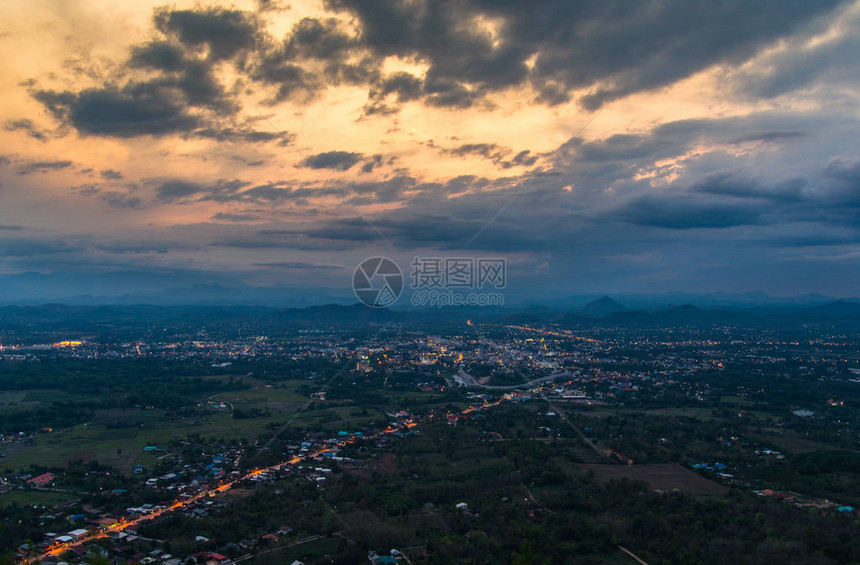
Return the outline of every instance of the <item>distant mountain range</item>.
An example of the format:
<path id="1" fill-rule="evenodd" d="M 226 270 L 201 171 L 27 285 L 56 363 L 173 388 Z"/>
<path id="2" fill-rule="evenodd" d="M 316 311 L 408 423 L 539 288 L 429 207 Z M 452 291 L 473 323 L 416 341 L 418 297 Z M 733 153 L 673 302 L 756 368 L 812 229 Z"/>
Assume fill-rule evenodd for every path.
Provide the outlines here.
<path id="1" fill-rule="evenodd" d="M 97 305 L 228 306 L 235 305 L 281 307 L 303 307 L 333 304 L 349 305 L 357 302 L 350 287 L 252 286 L 237 280 L 234 276 L 192 272 L 174 272 L 168 273 L 125 271 L 121 272 L 82 274 L 36 273 L 0 274 L 0 305 L 36 305 L 54 303 L 73 305 Z M 651 311 L 676 305 L 692 305 L 702 309 L 744 310 L 762 308 L 827 307 L 837 302 L 835 309 L 840 310 L 839 302 L 860 303 L 857 298 L 837 298 L 814 294 L 791 297 L 776 297 L 760 292 L 734 294 L 722 293 L 699 294 L 671 292 L 663 294 L 618 293 L 607 296 L 596 294 L 536 296 L 528 290 L 510 285 L 504 292 L 505 303 L 509 308 L 537 313 L 543 308 L 555 312 L 561 311 L 596 318 L 625 311 Z M 413 309 L 402 297 L 396 307 L 405 310 Z"/>
<path id="2" fill-rule="evenodd" d="M 85 333 L 139 334 L 142 327 L 161 332 L 182 332 L 204 330 L 233 333 L 240 330 L 264 334 L 293 329 L 335 327 L 367 327 L 389 324 L 430 328 L 437 327 L 464 326 L 467 319 L 475 323 L 518 324 L 552 324 L 573 328 L 602 327 L 673 327 L 688 326 L 799 327 L 805 324 L 823 324 L 860 328 L 860 303 L 841 300 L 815 306 L 783 307 L 760 307 L 744 309 L 701 308 L 692 304 L 670 305 L 652 309 L 633 309 L 609 297 L 601 297 L 574 310 L 554 309 L 543 306 L 517 307 L 461 307 L 402 310 L 369 308 L 359 304 L 333 304 L 300 308 L 282 308 L 240 305 L 218 306 L 185 305 L 179 306 L 129 305 L 66 305 L 56 304 L 0 307 L 0 330 L 40 331 L 45 330 Z"/>

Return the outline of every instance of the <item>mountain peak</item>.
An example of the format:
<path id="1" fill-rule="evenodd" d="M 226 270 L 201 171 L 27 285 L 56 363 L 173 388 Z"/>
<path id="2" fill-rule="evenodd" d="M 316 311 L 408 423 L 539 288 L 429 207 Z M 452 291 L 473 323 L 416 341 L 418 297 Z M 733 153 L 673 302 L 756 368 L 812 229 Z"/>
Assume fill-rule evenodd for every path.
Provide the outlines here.
<path id="1" fill-rule="evenodd" d="M 606 295 L 585 305 L 577 311 L 580 314 L 593 317 L 602 317 L 617 312 L 630 310 L 629 308 L 621 304 Z"/>

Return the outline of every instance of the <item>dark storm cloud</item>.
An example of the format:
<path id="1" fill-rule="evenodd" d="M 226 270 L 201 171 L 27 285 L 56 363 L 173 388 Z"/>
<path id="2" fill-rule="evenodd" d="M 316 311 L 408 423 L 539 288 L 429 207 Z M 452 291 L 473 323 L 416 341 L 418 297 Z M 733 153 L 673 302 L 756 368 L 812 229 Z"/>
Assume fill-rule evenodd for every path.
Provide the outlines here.
<path id="1" fill-rule="evenodd" d="M 528 167 L 534 165 L 537 160 L 537 156 L 531 154 L 531 151 L 527 150 L 523 150 L 515 155 L 512 159 L 503 162 L 502 164 L 504 168 L 509 168 L 513 166 L 524 166 Z"/>
<path id="2" fill-rule="evenodd" d="M 745 198 L 764 198 L 775 199 L 782 203 L 801 198 L 806 181 L 800 178 L 789 179 L 773 184 L 767 184 L 758 180 L 743 177 L 731 172 L 718 172 L 705 175 L 691 185 L 690 191 L 714 195 Z"/>
<path id="3" fill-rule="evenodd" d="M 417 99 L 421 95 L 422 89 L 422 80 L 409 73 L 403 72 L 396 72 L 386 77 L 381 83 L 379 87 L 379 94 L 384 97 L 390 94 L 396 94 L 398 102 L 405 102 Z"/>
<path id="4" fill-rule="evenodd" d="M 205 197 L 215 199 L 220 197 L 229 198 L 249 183 L 238 180 L 228 181 L 220 178 L 214 184 L 204 184 L 180 179 L 150 180 L 145 183 L 155 185 L 155 197 L 162 202 L 172 202 L 186 200 L 193 197 Z"/>
<path id="5" fill-rule="evenodd" d="M 350 183 L 342 184 L 344 193 L 351 196 L 349 203 L 358 205 L 385 202 L 395 202 L 404 198 L 407 191 L 422 192 L 428 191 L 436 193 L 440 186 L 435 184 L 419 184 L 416 178 L 406 175 L 398 175 L 381 181 Z"/>
<path id="6" fill-rule="evenodd" d="M 188 113 L 185 102 L 178 92 L 159 88 L 153 84 L 130 84 L 122 88 L 87 89 L 78 93 L 38 90 L 33 93 L 34 98 L 42 103 L 58 120 L 71 125 L 82 134 L 127 137 L 146 135 L 158 135 L 193 130 L 198 124 L 199 118 Z"/>
<path id="7" fill-rule="evenodd" d="M 857 33 L 860 23 L 856 14 L 848 8 L 839 15 L 836 35 L 832 34 L 824 41 L 810 42 L 810 34 L 801 34 L 786 41 L 782 48 L 764 56 L 758 61 L 729 75 L 729 83 L 741 94 L 759 99 L 776 97 L 793 91 L 814 88 L 823 84 L 831 86 L 856 87 L 860 69 L 856 54 L 860 48 L 860 38 Z M 821 34 L 824 29 L 814 30 Z"/>
<path id="8" fill-rule="evenodd" d="M 185 198 L 205 192 L 207 192 L 207 188 L 202 185 L 192 182 L 180 180 L 170 180 L 162 183 L 156 189 L 156 195 L 160 200 L 169 201 Z"/>
<path id="9" fill-rule="evenodd" d="M 646 135 L 630 134 L 616 134 L 604 139 L 589 142 L 585 142 L 579 138 L 573 138 L 560 148 L 559 155 L 574 154 L 577 160 L 592 163 L 616 163 L 624 161 L 640 161 L 678 155 L 695 139 L 695 135 L 704 128 L 698 127 L 692 130 L 684 132 L 665 132 L 662 126 Z"/>
<path id="10" fill-rule="evenodd" d="M 163 43 L 149 43 L 133 53 L 129 62 L 130 67 L 148 67 L 161 72 L 159 76 L 128 80 L 123 84 L 110 84 L 77 92 L 48 90 L 33 88 L 30 93 L 60 121 L 69 124 L 83 134 L 122 137 L 190 132 L 215 118 L 234 114 L 239 107 L 215 76 L 214 69 L 210 61 L 168 56 L 164 53 L 181 53 L 181 48 Z M 212 115 L 206 116 L 201 111 L 208 111 Z"/>
<path id="11" fill-rule="evenodd" d="M 305 102 L 312 100 L 328 85 L 347 84 L 362 84 L 377 80 L 379 72 L 379 62 L 367 57 L 354 61 L 348 60 L 357 46 L 359 40 L 340 30 L 335 19 L 302 18 L 281 42 L 266 45 L 261 48 L 249 68 L 250 78 L 275 87 L 275 92 L 272 102 L 290 99 Z"/>
<path id="12" fill-rule="evenodd" d="M 142 208 L 144 204 L 141 198 L 117 191 L 107 191 L 103 192 L 98 192 L 98 196 L 111 207 L 123 209 L 135 209 Z"/>
<path id="13" fill-rule="evenodd" d="M 398 111 L 396 105 L 386 104 L 386 99 L 389 95 L 393 95 L 393 103 L 400 104 L 418 99 L 423 95 L 423 80 L 409 73 L 403 72 L 396 72 L 378 80 L 375 84 L 371 85 L 368 95 L 369 101 L 364 110 L 365 115 L 383 115 L 392 114 Z"/>
<path id="14" fill-rule="evenodd" d="M 758 2 L 754 9 L 740 0 L 705 5 L 679 0 L 669 0 L 634 5 L 621 1 L 595 3 L 564 0 L 538 0 L 530 2 L 427 0 L 419 3 L 396 0 L 365 2 L 358 0 L 329 0 L 330 7 L 348 11 L 359 19 L 363 42 L 379 56 L 395 55 L 413 57 L 429 63 L 427 82 L 448 81 L 459 85 L 458 95 L 434 96 L 427 101 L 466 107 L 471 101 L 462 88 L 468 83 L 477 89 L 469 94 L 476 98 L 486 92 L 531 81 L 543 102 L 551 103 L 565 102 L 571 89 L 592 87 L 593 91 L 583 101 L 586 107 L 594 110 L 606 102 L 631 93 L 664 86 L 720 62 L 739 62 L 753 55 L 759 48 L 807 23 L 809 19 L 833 9 L 839 1 L 812 3 L 799 0 Z M 496 39 L 475 23 L 481 16 L 501 23 Z M 526 62 L 534 56 L 534 67 L 530 70 Z"/>
<path id="15" fill-rule="evenodd" d="M 281 57 L 264 56 L 259 63 L 252 71 L 252 79 L 275 86 L 276 90 L 273 100 L 274 102 L 286 100 L 309 101 L 315 97 L 318 91 L 322 89 L 324 84 L 318 74 L 307 70 L 297 64 L 285 61 Z"/>
<path id="16" fill-rule="evenodd" d="M 343 59 L 349 55 L 350 50 L 358 45 L 358 39 L 351 36 L 339 28 L 338 21 L 332 18 L 323 19 L 309 18 L 303 18 L 293 26 L 291 33 L 283 44 L 283 57 L 288 58 L 304 57 L 324 60 Z"/>
<path id="17" fill-rule="evenodd" d="M 209 108 L 221 114 L 227 114 L 236 110 L 236 105 L 226 93 L 224 88 L 215 77 L 215 67 L 213 61 L 206 59 L 202 60 L 186 53 L 182 45 L 165 41 L 154 41 L 134 48 L 127 64 L 133 68 L 138 67 L 162 72 L 162 76 L 152 79 L 147 83 L 167 89 L 175 89 L 182 93 L 188 105 Z"/>
<path id="18" fill-rule="evenodd" d="M 328 83 L 333 86 L 337 86 L 342 84 L 353 85 L 365 85 L 377 81 L 380 75 L 380 66 L 379 61 L 371 57 L 365 57 L 355 63 L 341 62 L 330 62 L 324 66 L 324 73 Z"/>
<path id="19" fill-rule="evenodd" d="M 473 91 L 462 85 L 448 84 L 429 91 L 424 103 L 431 106 L 464 109 L 470 108 L 480 100 L 481 96 L 479 92 Z"/>
<path id="20" fill-rule="evenodd" d="M 123 178 L 123 174 L 118 171 L 112 169 L 100 170 L 100 175 L 103 179 L 110 180 L 119 180 Z"/>
<path id="21" fill-rule="evenodd" d="M 449 150 L 445 150 L 445 153 L 457 156 L 476 155 L 493 160 L 499 160 L 508 150 L 503 149 L 494 143 L 479 143 L 475 144 L 465 144 Z"/>
<path id="22" fill-rule="evenodd" d="M 183 93 L 188 105 L 198 107 L 205 107 L 221 115 L 234 113 L 238 109 L 237 105 L 227 93 L 224 88 L 215 77 L 211 67 L 205 62 L 195 61 L 188 64 L 183 73 L 174 78 L 168 78 L 154 84 L 155 86 L 171 88 L 175 88 Z"/>
<path id="23" fill-rule="evenodd" d="M 174 10 L 163 8 L 156 11 L 154 19 L 157 28 L 165 34 L 174 37 L 184 45 L 192 47 L 207 47 L 209 59 L 219 60 L 231 58 L 242 51 L 250 49 L 258 39 L 258 24 L 249 12 L 216 8 L 192 10 Z"/>
<path id="24" fill-rule="evenodd" d="M 27 175 L 35 173 L 45 173 L 69 168 L 74 164 L 70 161 L 66 160 L 62 160 L 58 161 L 26 161 L 19 164 L 16 169 L 17 175 Z"/>
<path id="25" fill-rule="evenodd" d="M 153 41 L 139 46 L 134 46 L 128 62 L 129 66 L 145 68 L 170 72 L 178 72 L 183 70 L 189 61 L 186 58 L 184 49 L 179 45 L 166 41 Z"/>
<path id="26" fill-rule="evenodd" d="M 516 45 L 504 45 L 494 48 L 490 37 L 468 24 L 469 20 L 481 12 L 480 7 L 464 2 L 411 2 L 385 1 L 369 3 L 345 0 L 328 2 L 331 7 L 347 10 L 359 19 L 363 43 L 380 56 L 396 55 L 404 57 L 417 57 L 431 64 L 427 77 L 428 82 L 446 81 L 461 85 L 465 83 L 477 85 L 481 88 L 501 88 L 519 83 L 526 77 L 525 53 Z"/>
<path id="27" fill-rule="evenodd" d="M 253 79 L 275 86 L 275 95 L 268 103 L 291 100 L 306 104 L 315 99 L 320 91 L 330 86 L 337 86 L 342 84 L 363 85 L 376 80 L 379 74 L 379 63 L 371 58 L 366 58 L 354 63 L 335 60 L 326 63 L 320 71 L 309 69 L 279 54 L 264 56 L 252 72 Z"/>
<path id="28" fill-rule="evenodd" d="M 239 109 L 234 93 L 229 93 L 216 76 L 219 63 L 233 59 L 238 66 L 240 57 L 259 42 L 259 24 L 251 13 L 219 9 L 173 11 L 165 8 L 157 11 L 154 18 L 156 27 L 164 36 L 133 47 L 125 65 L 131 71 L 148 71 L 142 76 L 137 72 L 120 81 L 107 81 L 102 85 L 77 92 L 41 89 L 31 82 L 27 84 L 32 96 L 44 105 L 56 119 L 87 135 L 127 137 L 181 133 L 190 134 L 197 130 L 203 136 L 219 129 L 229 132 L 230 128 L 214 125 L 220 120 L 234 115 Z"/>
<path id="29" fill-rule="evenodd" d="M 494 143 L 474 143 L 472 144 L 466 144 L 450 149 L 443 149 L 440 151 L 444 154 L 462 157 L 472 155 L 478 156 L 491 161 L 505 169 L 517 166 L 533 166 L 537 161 L 537 156 L 531 154 L 531 151 L 525 150 L 519 152 L 511 158 L 507 158 L 513 151 L 509 148 L 500 146 Z"/>
<path id="30" fill-rule="evenodd" d="M 736 226 L 758 224 L 762 222 L 763 207 L 749 204 L 731 204 L 719 201 L 701 200 L 687 196 L 677 195 L 658 196 L 646 195 L 634 199 L 617 212 L 620 218 L 633 224 L 679 230 L 702 228 L 724 228 Z"/>
<path id="31" fill-rule="evenodd" d="M 383 165 L 383 158 L 381 154 L 376 154 L 366 159 L 363 163 L 361 168 L 362 172 L 369 173 L 373 171 L 374 169 Z"/>
<path id="32" fill-rule="evenodd" d="M 214 118 L 234 116 L 239 109 L 236 93 L 219 82 L 217 70 L 231 64 L 243 78 L 268 86 L 272 102 L 289 99 L 306 104 L 327 87 L 342 84 L 366 86 L 368 93 L 367 115 L 397 112 L 397 105 L 420 99 L 429 106 L 457 109 L 489 106 L 485 95 L 513 86 L 532 85 L 540 102 L 552 104 L 568 101 L 571 90 L 591 88 L 582 104 L 592 109 L 626 94 L 662 87 L 717 63 L 746 61 L 766 45 L 797 30 L 813 18 L 832 10 L 838 1 L 764 0 L 751 9 L 741 0 L 703 5 L 682 0 L 666 0 L 634 5 L 618 0 L 598 3 L 563 0 L 538 0 L 529 3 L 468 0 L 379 1 L 329 0 L 328 8 L 353 15 L 359 27 L 357 34 L 331 18 L 303 18 L 280 41 L 268 37 L 264 24 L 254 13 L 222 8 L 158 9 L 153 19 L 158 35 L 132 48 L 125 65 L 133 73 L 130 78 L 77 92 L 40 89 L 31 84 L 32 94 L 58 119 L 85 134 L 124 137 L 210 131 Z M 425 78 L 401 72 L 384 75 L 381 62 L 391 55 L 429 65 Z M 821 52 L 806 65 L 830 73 L 827 57 L 839 56 L 846 60 L 856 49 L 842 44 L 838 53 Z M 786 64 L 776 65 L 788 76 L 797 69 Z M 490 21 L 497 28 L 492 33 L 481 23 Z M 38 139 L 39 131 L 25 130 Z"/>
<path id="33" fill-rule="evenodd" d="M 21 131 L 30 137 L 31 137 L 40 141 L 46 141 L 47 137 L 46 134 L 36 128 L 32 121 L 28 119 L 20 119 L 16 120 L 7 120 L 3 126 L 6 131 Z"/>
<path id="34" fill-rule="evenodd" d="M 344 171 L 350 169 L 362 159 L 363 155 L 360 153 L 341 151 L 329 151 L 310 156 L 303 160 L 302 166 L 315 169 L 331 169 Z"/>

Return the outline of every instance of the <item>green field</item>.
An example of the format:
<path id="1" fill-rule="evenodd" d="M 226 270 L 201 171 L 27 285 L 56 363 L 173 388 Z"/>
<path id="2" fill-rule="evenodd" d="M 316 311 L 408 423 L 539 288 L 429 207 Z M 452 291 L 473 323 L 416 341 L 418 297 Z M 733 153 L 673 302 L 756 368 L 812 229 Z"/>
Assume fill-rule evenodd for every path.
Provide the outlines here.
<path id="1" fill-rule="evenodd" d="M 38 490 L 23 490 L 15 489 L 10 491 L 0 494 L 0 506 L 5 506 L 13 504 L 17 504 L 23 506 L 46 506 L 51 507 L 78 498 L 74 493 Z"/>
<path id="2" fill-rule="evenodd" d="M 139 408 L 96 410 L 90 422 L 40 435 L 30 444 L 9 443 L 0 445 L 0 467 L 10 470 L 27 470 L 32 465 L 55 467 L 77 460 L 89 461 L 96 460 L 128 473 L 137 464 L 151 467 L 172 441 L 184 439 L 193 434 L 225 441 L 244 439 L 253 440 L 285 425 L 331 433 L 339 431 L 357 431 L 369 423 L 388 421 L 384 411 L 376 409 L 363 409 L 348 401 L 329 400 L 325 401 L 311 399 L 296 392 L 297 387 L 305 385 L 306 380 L 291 380 L 274 387 L 252 379 L 253 388 L 219 393 L 200 399 L 196 416 L 170 417 L 162 410 Z M 19 403 L 37 395 L 42 401 L 54 400 L 59 393 L 39 391 L 0 392 L 0 402 Z M 392 406 L 400 406 L 400 400 L 414 402 L 426 396 L 432 407 L 442 410 L 447 404 L 440 403 L 440 395 L 398 392 L 392 394 Z M 252 415 L 247 418 L 233 418 L 233 410 Z M 212 409 L 211 403 L 225 403 L 226 409 Z M 143 447 L 155 445 L 159 452 L 144 452 Z"/>

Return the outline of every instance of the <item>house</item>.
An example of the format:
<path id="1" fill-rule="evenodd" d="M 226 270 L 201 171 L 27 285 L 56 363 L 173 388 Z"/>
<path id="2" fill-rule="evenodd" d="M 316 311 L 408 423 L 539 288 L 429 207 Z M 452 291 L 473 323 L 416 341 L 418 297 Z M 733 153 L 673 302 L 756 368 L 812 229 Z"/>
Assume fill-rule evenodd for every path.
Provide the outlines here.
<path id="1" fill-rule="evenodd" d="M 217 553 L 209 553 L 204 564 L 209 565 L 228 565 L 233 563 L 231 559 L 221 554 Z"/>
<path id="2" fill-rule="evenodd" d="M 75 540 L 79 540 L 87 536 L 89 530 L 83 529 L 74 529 L 66 534 L 71 537 Z"/>
<path id="3" fill-rule="evenodd" d="M 48 484 L 54 481 L 55 477 L 53 473 L 44 473 L 28 480 L 27 482 L 37 487 L 43 487 Z"/>
<path id="4" fill-rule="evenodd" d="M 289 535 L 293 530 L 291 526 L 285 525 L 286 526 L 281 526 L 275 533 L 276 535 L 281 536 Z"/>

